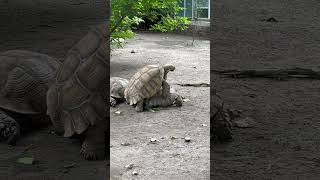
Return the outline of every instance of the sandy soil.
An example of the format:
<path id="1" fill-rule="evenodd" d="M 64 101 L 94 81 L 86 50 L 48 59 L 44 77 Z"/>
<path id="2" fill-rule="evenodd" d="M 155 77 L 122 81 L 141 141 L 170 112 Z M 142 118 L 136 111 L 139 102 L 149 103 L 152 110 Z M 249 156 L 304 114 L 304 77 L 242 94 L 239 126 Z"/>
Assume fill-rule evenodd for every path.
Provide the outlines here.
<path id="1" fill-rule="evenodd" d="M 175 179 L 179 180 L 186 179 L 190 180 L 201 179 L 209 179 L 209 103 L 209 94 L 210 92 L 208 87 L 182 87 L 174 84 L 179 83 L 198 83 L 200 82 L 209 83 L 210 72 L 209 67 L 210 62 L 209 57 L 209 40 L 197 40 L 194 47 L 187 46 L 190 41 L 191 37 L 184 36 L 157 34 L 139 34 L 134 40 L 132 40 L 122 49 L 117 49 L 112 53 L 111 68 L 111 76 L 116 76 L 125 78 L 129 78 L 140 68 L 147 64 L 164 63 L 170 63 L 176 65 L 176 71 L 168 73 L 168 81 L 172 88 L 176 89 L 178 93 L 191 100 L 189 102 L 185 102 L 182 107 L 175 107 L 167 108 L 154 112 L 149 111 L 140 113 L 135 112 L 134 108 L 124 103 L 115 108 L 110 108 L 111 124 L 111 174 L 113 179 L 143 179 L 150 180 Z M 159 142 L 155 144 L 149 143 L 150 138 L 156 138 Z M 133 169 L 126 171 L 125 165 L 134 164 Z M 183 140 L 187 136 L 193 139 L 188 143 Z M 139 172 L 139 175 L 132 175 L 133 171 Z M 121 111 L 120 115 L 116 114 L 115 111 Z M 133 49 L 136 53 L 130 53 Z M 170 139 L 175 136 L 178 139 Z M 124 146 L 127 142 L 130 145 Z M 201 126 L 205 124 L 208 126 Z"/>
<path id="2" fill-rule="evenodd" d="M 215 83 L 218 92 L 224 100 L 227 107 L 243 111 L 241 118 L 249 117 L 254 119 L 255 123 L 254 127 L 245 129 L 234 128 L 234 140 L 230 143 L 213 146 L 211 156 L 211 175 L 213 179 L 318 179 L 320 174 L 320 150 L 319 121 L 320 99 L 319 92 L 320 84 L 318 80 L 306 80 L 291 79 L 284 81 L 265 79 L 230 79 L 215 75 L 211 75 L 212 79 Z M 320 46 L 320 19 L 319 2 L 315 0 L 307 1 L 298 0 L 288 1 L 283 0 L 259 1 L 250 1 L 218 0 L 213 2 L 213 19 L 212 23 L 214 31 L 211 36 L 212 40 L 211 69 L 232 69 L 236 68 L 243 69 L 300 67 L 305 68 L 319 68 Z M 276 18 L 279 22 L 266 22 L 261 19 Z"/>
<path id="3" fill-rule="evenodd" d="M 27 0 L 23 1 L 15 0 L 10 0 L 6 1 L 0 0 L 0 43 L 1 51 L 13 49 L 18 49 L 29 50 L 44 53 L 57 58 L 63 58 L 69 48 L 88 32 L 88 26 L 97 24 L 103 21 L 105 12 L 105 1 L 78 1 L 74 0 L 66 1 L 47 1 Z M 107 165 L 106 161 L 91 162 L 83 160 L 79 153 L 81 143 L 76 139 L 70 139 L 57 136 L 50 133 L 51 128 L 50 126 L 41 130 L 37 130 L 24 135 L 18 142 L 16 146 L 9 146 L 0 142 L 0 179 L 86 179 L 105 179 L 106 175 Z M 36 161 L 34 165 L 21 165 L 16 163 L 17 158 L 30 155 L 34 157 Z"/>

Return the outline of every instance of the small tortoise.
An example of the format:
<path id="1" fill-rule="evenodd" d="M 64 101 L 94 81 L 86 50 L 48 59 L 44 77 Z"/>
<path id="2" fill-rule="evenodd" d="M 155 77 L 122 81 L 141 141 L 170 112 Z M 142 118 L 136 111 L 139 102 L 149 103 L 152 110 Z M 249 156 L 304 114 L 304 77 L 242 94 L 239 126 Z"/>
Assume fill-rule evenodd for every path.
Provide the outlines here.
<path id="1" fill-rule="evenodd" d="M 107 157 L 105 142 L 107 140 L 105 134 L 108 129 L 109 123 L 107 117 L 107 111 L 108 104 L 106 101 L 108 92 L 104 90 L 108 88 L 109 73 L 108 72 L 109 66 L 108 62 L 110 58 L 107 47 L 107 29 L 104 24 L 92 28 L 84 38 L 69 51 L 66 59 L 58 70 L 55 83 L 49 88 L 47 95 L 47 101 L 48 113 L 58 133 L 63 133 L 65 137 L 70 137 L 77 134 L 83 134 L 85 137 L 80 153 L 88 160 L 92 160 L 103 159 Z"/>
<path id="2" fill-rule="evenodd" d="M 182 97 L 176 93 L 174 89 L 170 87 L 170 94 L 162 95 L 157 95 L 150 97 L 152 98 L 145 99 L 144 105 L 144 109 L 149 109 L 153 107 L 165 107 L 173 105 L 174 106 L 182 106 Z M 124 94 L 125 88 L 126 88 L 129 81 L 126 79 L 118 77 L 111 77 L 110 80 L 110 103 L 113 107 L 114 106 L 119 102 L 123 100 L 124 100 Z M 165 88 L 169 88 L 168 86 Z"/>
<path id="3" fill-rule="evenodd" d="M 165 96 L 170 93 L 170 85 L 166 82 L 167 76 L 167 72 L 176 70 L 174 66 L 170 64 L 163 65 L 149 65 L 145 66 L 138 71 L 130 80 L 128 85 L 124 93 L 126 101 L 131 105 L 136 105 L 135 110 L 139 112 L 143 111 L 144 100 L 149 98 L 155 95 L 163 95 Z"/>
<path id="4" fill-rule="evenodd" d="M 59 66 L 59 61 L 44 54 L 29 51 L 19 50 L 10 50 L 0 54 L 0 89 L 1 87 L 0 95 L 0 139 L 7 141 L 10 144 L 14 144 L 19 137 L 21 128 L 23 129 L 26 125 L 33 126 L 32 121 L 36 125 L 43 124 L 50 122 L 46 115 L 46 92 L 54 81 L 55 73 Z"/>
<path id="5" fill-rule="evenodd" d="M 125 101 L 124 94 L 125 89 L 127 86 L 129 82 L 128 80 L 123 78 L 117 77 L 111 77 L 110 80 L 110 105 L 113 107 L 117 106 L 115 105 L 122 101 Z"/>

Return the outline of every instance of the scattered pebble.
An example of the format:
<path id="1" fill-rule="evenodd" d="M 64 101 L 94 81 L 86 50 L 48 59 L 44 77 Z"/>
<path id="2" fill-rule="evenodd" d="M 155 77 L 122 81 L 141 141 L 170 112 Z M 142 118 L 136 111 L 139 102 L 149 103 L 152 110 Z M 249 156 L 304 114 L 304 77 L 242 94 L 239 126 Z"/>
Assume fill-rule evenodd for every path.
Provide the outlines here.
<path id="1" fill-rule="evenodd" d="M 20 157 L 22 158 L 18 158 L 17 161 L 18 163 L 23 164 L 31 165 L 34 164 L 34 158 L 32 157 Z"/>
<path id="2" fill-rule="evenodd" d="M 207 127 L 207 124 L 202 124 L 203 127 Z"/>
<path id="3" fill-rule="evenodd" d="M 170 138 L 171 140 L 178 139 L 176 137 L 172 136 Z"/>
<path id="4" fill-rule="evenodd" d="M 137 171 L 133 171 L 132 174 L 134 175 L 138 175 L 138 172 Z"/>
<path id="5" fill-rule="evenodd" d="M 119 115 L 123 112 L 119 111 L 115 111 L 116 112 L 114 113 Z"/>
<path id="6" fill-rule="evenodd" d="M 132 145 L 130 143 L 126 142 L 125 143 L 121 143 L 122 146 L 127 146 Z"/>
<path id="7" fill-rule="evenodd" d="M 134 163 L 133 165 L 132 163 L 127 165 L 124 167 L 128 170 L 132 169 L 134 167 Z"/>
<path id="8" fill-rule="evenodd" d="M 186 98 L 183 98 L 183 102 L 190 102 L 190 99 Z"/>
<path id="9" fill-rule="evenodd" d="M 156 143 L 157 141 L 157 139 L 155 138 L 151 138 L 150 141 L 152 143 Z"/>
<path id="10" fill-rule="evenodd" d="M 185 142 L 190 142 L 191 140 L 191 138 L 189 137 L 185 137 Z"/>
<path id="11" fill-rule="evenodd" d="M 136 51 L 135 50 L 131 50 L 131 53 L 136 53 Z"/>

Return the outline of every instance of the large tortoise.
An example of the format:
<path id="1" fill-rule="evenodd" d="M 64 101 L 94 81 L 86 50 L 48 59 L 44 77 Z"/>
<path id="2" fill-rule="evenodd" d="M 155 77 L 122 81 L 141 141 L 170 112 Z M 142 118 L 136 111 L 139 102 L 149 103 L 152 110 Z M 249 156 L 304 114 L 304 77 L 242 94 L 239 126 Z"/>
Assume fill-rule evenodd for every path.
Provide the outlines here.
<path id="1" fill-rule="evenodd" d="M 168 85 L 164 88 L 170 88 L 170 93 L 168 94 L 163 94 L 159 95 L 157 94 L 147 99 L 145 99 L 144 104 L 144 109 L 149 109 L 153 107 L 159 107 L 178 106 L 176 107 L 182 106 L 182 97 L 178 94 L 176 92 L 172 87 L 171 89 Z M 122 101 L 126 99 L 124 97 L 124 92 L 127 86 L 129 81 L 126 79 L 118 77 L 111 77 L 110 80 L 110 105 L 114 107 L 117 103 Z M 168 91 L 167 89 L 163 91 Z"/>
<path id="2" fill-rule="evenodd" d="M 167 76 L 167 72 L 176 70 L 174 66 L 170 64 L 166 64 L 162 65 L 149 65 L 145 66 L 138 71 L 130 80 L 124 93 L 126 101 L 131 105 L 136 105 L 135 110 L 139 112 L 143 111 L 144 101 L 149 98 L 155 95 L 168 95 L 170 92 L 170 85 L 166 82 Z"/>
<path id="3" fill-rule="evenodd" d="M 10 50 L 0 54 L 0 86 L 1 90 L 0 95 L 0 139 L 7 141 L 10 144 L 14 144 L 20 135 L 20 127 L 26 127 L 23 125 L 29 125 L 34 121 L 36 126 L 50 121 L 46 116 L 46 92 L 53 82 L 55 75 L 55 73 L 59 65 L 59 61 L 44 54 L 21 50 Z"/>
<path id="4" fill-rule="evenodd" d="M 107 121 L 108 95 L 107 88 L 109 79 L 108 74 L 110 55 L 109 57 L 107 46 L 107 29 L 104 24 L 92 28 L 86 36 L 68 52 L 67 58 L 58 70 L 55 82 L 48 91 L 47 96 L 47 103 L 48 113 L 56 129 L 59 133 L 63 133 L 65 137 L 70 137 L 76 134 L 84 134 L 85 138 L 80 151 L 84 158 L 90 160 L 103 159 L 107 156 L 105 144 L 106 139 L 105 134 L 109 125 L 109 121 Z"/>

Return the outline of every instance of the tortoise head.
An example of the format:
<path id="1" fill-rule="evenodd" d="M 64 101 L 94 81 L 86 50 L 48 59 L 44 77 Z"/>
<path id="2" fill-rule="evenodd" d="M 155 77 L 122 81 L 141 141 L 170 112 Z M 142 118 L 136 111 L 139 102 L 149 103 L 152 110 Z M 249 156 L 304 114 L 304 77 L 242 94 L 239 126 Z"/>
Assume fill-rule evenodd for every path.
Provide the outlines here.
<path id="1" fill-rule="evenodd" d="M 175 66 L 174 66 L 171 64 L 165 64 L 164 66 L 163 64 L 164 72 L 164 78 L 166 81 L 167 77 L 167 73 L 170 71 L 174 71 L 175 70 Z"/>
<path id="2" fill-rule="evenodd" d="M 172 105 L 177 107 L 181 107 L 182 106 L 182 102 L 183 102 L 182 98 L 179 94 L 173 93 L 171 93 L 171 98 L 173 102 Z"/>

